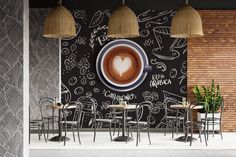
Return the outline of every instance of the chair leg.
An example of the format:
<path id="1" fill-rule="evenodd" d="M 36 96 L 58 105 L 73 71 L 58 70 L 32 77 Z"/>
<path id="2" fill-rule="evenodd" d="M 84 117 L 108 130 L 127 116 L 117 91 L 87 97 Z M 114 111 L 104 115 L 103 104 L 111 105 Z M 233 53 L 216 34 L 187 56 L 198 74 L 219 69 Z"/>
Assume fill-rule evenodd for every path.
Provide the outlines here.
<path id="1" fill-rule="evenodd" d="M 119 128 L 118 129 L 118 137 L 120 133 L 120 124 L 118 124 Z"/>
<path id="2" fill-rule="evenodd" d="M 94 126 L 94 135 L 93 142 L 95 142 L 96 136 L 96 128 L 97 126 L 95 120 L 93 124 Z"/>
<path id="3" fill-rule="evenodd" d="M 52 124 L 53 136 L 55 134 L 54 125 L 55 124 L 54 121 L 54 116 L 52 119 Z"/>
<path id="4" fill-rule="evenodd" d="M 187 126 L 186 131 L 186 135 L 185 142 L 187 142 L 189 132 L 189 128 Z"/>
<path id="5" fill-rule="evenodd" d="M 140 129 L 139 132 L 139 142 L 141 142 L 141 136 Z M 138 128 L 139 129 L 139 125 Z"/>
<path id="6" fill-rule="evenodd" d="M 49 118 L 48 120 L 48 124 L 47 127 L 48 125 L 47 134 L 47 138 L 49 138 Z"/>
<path id="7" fill-rule="evenodd" d="M 221 122 L 219 123 L 220 131 L 221 138 L 223 141 L 222 129 Z"/>
<path id="8" fill-rule="evenodd" d="M 202 131 L 202 127 L 198 127 L 199 133 L 200 142 L 202 143 L 202 138 L 201 137 Z"/>
<path id="9" fill-rule="evenodd" d="M 191 133 L 190 146 L 192 145 L 193 137 L 193 124 L 191 124 Z"/>
<path id="10" fill-rule="evenodd" d="M 172 120 L 172 140 L 174 137 L 174 122 Z M 176 122 L 175 125 L 177 125 Z"/>
<path id="11" fill-rule="evenodd" d="M 31 138 L 31 125 L 29 121 L 29 139 L 28 143 L 30 144 Z"/>
<path id="12" fill-rule="evenodd" d="M 64 147 L 66 144 L 67 132 L 67 124 L 65 122 L 65 132 L 64 143 Z"/>
<path id="13" fill-rule="evenodd" d="M 114 136 L 116 131 L 116 127 L 117 123 L 114 123 L 113 136 Z"/>
<path id="14" fill-rule="evenodd" d="M 74 129 L 74 125 L 71 125 L 72 132 L 73 134 L 73 139 L 75 143 L 75 136 Z"/>
<path id="15" fill-rule="evenodd" d="M 40 125 L 38 123 L 38 134 L 39 142 L 41 140 L 40 135 Z"/>
<path id="16" fill-rule="evenodd" d="M 79 131 L 80 124 L 77 124 L 77 131 L 79 143 L 81 145 L 80 133 L 80 129 Z"/>
<path id="17" fill-rule="evenodd" d="M 111 123 L 109 123 L 109 132 L 111 141 L 112 143 L 112 138 L 111 127 Z"/>
<path id="18" fill-rule="evenodd" d="M 207 139 L 208 141 L 209 133 L 209 121 L 207 121 Z"/>
<path id="19" fill-rule="evenodd" d="M 139 132 L 139 128 L 137 128 L 137 137 L 136 142 L 136 146 L 138 146 L 139 137 L 140 133 Z"/>
<path id="20" fill-rule="evenodd" d="M 43 122 L 42 127 L 42 129 L 45 141 L 47 144 L 47 140 L 45 130 L 45 124 Z"/>
<path id="21" fill-rule="evenodd" d="M 166 118 L 165 129 L 164 136 L 166 136 L 168 124 L 168 122 Z"/>
<path id="22" fill-rule="evenodd" d="M 207 143 L 206 130 L 206 125 L 204 125 L 204 137 L 206 145 L 207 147 L 208 144 Z"/>
<path id="23" fill-rule="evenodd" d="M 129 137 L 130 129 L 130 125 L 128 125 L 128 132 L 127 136 L 126 143 L 127 144 Z"/>
<path id="24" fill-rule="evenodd" d="M 148 135 L 149 143 L 151 146 L 150 134 L 150 127 L 148 127 Z"/>

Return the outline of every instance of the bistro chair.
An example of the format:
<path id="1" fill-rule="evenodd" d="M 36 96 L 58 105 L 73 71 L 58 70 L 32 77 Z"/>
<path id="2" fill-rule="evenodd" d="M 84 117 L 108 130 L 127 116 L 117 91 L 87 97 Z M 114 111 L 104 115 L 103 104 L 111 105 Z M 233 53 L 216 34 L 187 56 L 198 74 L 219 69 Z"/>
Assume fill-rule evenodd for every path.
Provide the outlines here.
<path id="1" fill-rule="evenodd" d="M 44 121 L 47 125 L 47 138 L 49 137 L 50 123 L 51 123 L 53 134 L 55 134 L 55 122 L 57 121 L 58 117 L 59 116 L 55 114 L 54 108 L 50 108 L 51 105 L 54 105 L 55 101 L 53 98 L 41 98 L 39 101 L 41 114 Z"/>
<path id="2" fill-rule="evenodd" d="M 79 144 L 81 144 L 80 133 L 80 124 L 81 116 L 82 106 L 80 102 L 71 102 L 63 106 L 62 116 L 60 121 L 61 125 L 60 124 L 61 128 L 62 131 L 64 126 L 65 135 L 64 140 L 64 145 L 65 147 L 67 136 L 68 128 L 70 128 L 71 129 L 73 134 L 73 139 L 75 143 L 75 132 L 74 130 L 76 127 L 78 136 Z M 60 143 L 62 137 L 62 135 L 59 140 Z"/>
<path id="3" fill-rule="evenodd" d="M 180 102 L 176 101 L 169 100 L 164 102 L 164 108 L 165 116 L 164 114 L 165 124 L 165 129 L 164 136 L 166 136 L 167 131 L 170 126 L 172 129 L 172 138 L 174 138 L 174 130 L 175 128 L 177 134 L 178 136 L 179 129 L 181 125 L 181 122 L 183 125 L 184 121 L 184 114 L 178 110 L 173 109 L 169 108 L 169 106 L 175 104 L 180 104 L 178 103 Z"/>
<path id="4" fill-rule="evenodd" d="M 212 112 L 207 114 L 211 115 L 209 114 L 213 115 L 211 117 L 207 117 L 206 119 L 207 131 L 207 139 L 208 141 L 209 133 L 209 126 L 212 126 L 212 133 L 214 138 L 215 126 L 215 125 L 219 125 L 219 132 L 221 136 L 221 139 L 223 139 L 222 130 L 222 118 L 224 107 L 224 101 L 222 97 L 222 100 L 219 102 L 214 102 L 215 107 L 216 105 L 220 105 L 219 111 L 220 115 L 219 119 L 218 117 L 215 117 L 215 111 L 209 111 Z M 205 121 L 205 119 L 202 119 L 202 121 Z"/>
<path id="5" fill-rule="evenodd" d="M 202 143 L 202 139 L 201 136 L 203 132 L 204 136 L 206 146 L 208 145 L 207 141 L 206 132 L 207 134 L 206 126 L 206 122 L 207 114 L 209 113 L 205 112 L 204 120 L 198 121 L 194 121 L 193 118 L 193 111 L 194 109 L 198 109 L 198 108 L 200 109 L 203 105 L 207 111 L 208 105 L 206 102 L 192 102 L 190 106 L 189 107 L 188 111 L 187 111 L 189 116 L 186 122 L 186 127 L 187 135 L 185 141 L 186 142 L 188 137 L 189 129 L 191 132 L 190 146 L 192 145 L 193 137 L 193 131 L 195 127 L 197 127 L 199 132 L 200 143 L 201 141 Z"/>
<path id="6" fill-rule="evenodd" d="M 140 131 L 143 130 L 147 130 L 148 137 L 149 143 L 151 146 L 150 133 L 150 125 L 151 113 L 151 109 L 152 103 L 150 102 L 142 102 L 137 104 L 135 110 L 135 119 L 127 122 L 128 130 L 128 137 L 131 130 L 136 130 L 137 134 L 136 142 L 136 146 L 138 146 L 138 144 L 140 141 Z M 144 114 L 146 115 L 143 115 Z"/>
<path id="7" fill-rule="evenodd" d="M 45 142 L 47 142 L 47 139 L 45 133 L 45 123 L 41 115 L 41 112 L 40 114 L 40 118 L 38 119 L 31 119 L 31 110 L 29 106 L 29 145 L 31 141 L 31 130 L 33 129 L 37 129 L 38 131 L 38 137 L 40 141 L 41 139 L 42 133 L 44 136 Z"/>

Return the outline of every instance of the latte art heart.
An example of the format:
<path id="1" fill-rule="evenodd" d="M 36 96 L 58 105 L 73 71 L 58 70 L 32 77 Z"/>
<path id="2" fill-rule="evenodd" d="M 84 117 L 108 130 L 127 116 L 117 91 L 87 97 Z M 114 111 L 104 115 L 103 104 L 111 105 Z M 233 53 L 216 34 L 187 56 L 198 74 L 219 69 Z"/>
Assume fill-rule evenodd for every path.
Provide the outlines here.
<path id="1" fill-rule="evenodd" d="M 113 59 L 113 66 L 114 70 L 118 73 L 120 77 L 127 71 L 130 69 L 131 65 L 131 59 L 129 57 L 125 57 L 117 56 Z"/>

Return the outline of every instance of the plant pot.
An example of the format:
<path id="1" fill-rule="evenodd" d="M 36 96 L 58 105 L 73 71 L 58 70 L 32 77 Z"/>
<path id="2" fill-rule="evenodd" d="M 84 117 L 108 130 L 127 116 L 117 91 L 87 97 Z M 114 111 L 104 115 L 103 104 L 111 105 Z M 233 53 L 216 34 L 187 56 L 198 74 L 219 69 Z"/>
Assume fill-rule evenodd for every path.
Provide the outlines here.
<path id="1" fill-rule="evenodd" d="M 197 115 L 197 120 L 200 121 L 202 121 L 200 120 L 205 118 L 205 113 L 202 113 L 198 112 Z M 219 123 L 220 122 L 218 121 L 215 122 L 218 123 L 218 124 L 215 124 L 214 125 L 214 131 L 219 131 L 220 130 Z M 220 114 L 222 113 L 214 113 L 214 117 L 216 118 L 220 118 Z M 213 125 L 209 125 L 209 131 L 213 131 Z M 208 118 L 212 118 L 213 114 L 211 113 L 210 112 L 207 116 Z"/>

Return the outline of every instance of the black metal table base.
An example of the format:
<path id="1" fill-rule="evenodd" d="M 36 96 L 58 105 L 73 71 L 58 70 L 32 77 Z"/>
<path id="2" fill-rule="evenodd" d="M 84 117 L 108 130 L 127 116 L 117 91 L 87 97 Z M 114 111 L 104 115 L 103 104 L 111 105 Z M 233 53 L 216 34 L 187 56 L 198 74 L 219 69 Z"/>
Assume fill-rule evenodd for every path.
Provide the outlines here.
<path id="1" fill-rule="evenodd" d="M 174 140 L 181 142 L 185 142 L 186 136 L 182 136 L 180 137 L 179 137 L 176 139 Z M 190 142 L 191 140 L 192 139 L 194 141 L 198 140 L 196 138 L 191 138 L 191 136 L 188 136 L 186 142 Z"/>
<path id="2" fill-rule="evenodd" d="M 60 136 L 55 136 L 50 139 L 48 140 L 54 142 L 59 142 Z M 65 137 L 66 136 L 62 136 L 61 139 L 61 141 L 64 141 Z M 70 139 L 66 137 L 66 141 L 70 140 Z"/>
<path id="3" fill-rule="evenodd" d="M 120 136 L 116 137 L 113 141 L 120 142 L 132 141 L 133 139 L 133 138 L 126 136 Z"/>

